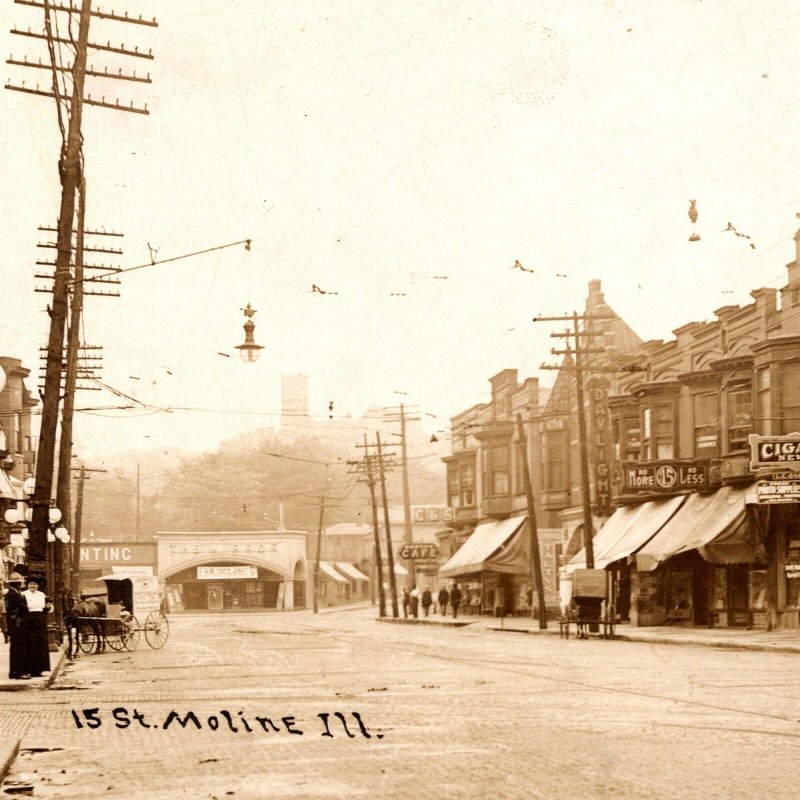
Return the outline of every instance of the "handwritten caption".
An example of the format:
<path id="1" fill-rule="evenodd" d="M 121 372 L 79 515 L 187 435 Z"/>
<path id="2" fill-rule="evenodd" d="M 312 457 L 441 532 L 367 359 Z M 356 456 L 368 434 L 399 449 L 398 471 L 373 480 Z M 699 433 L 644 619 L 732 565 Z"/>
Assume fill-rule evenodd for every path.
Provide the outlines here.
<path id="1" fill-rule="evenodd" d="M 120 706 L 104 711 L 98 707 L 71 709 L 71 715 L 77 729 L 97 730 L 107 723 L 120 731 L 131 727 L 165 731 L 173 730 L 222 731 L 234 734 L 271 734 L 303 736 L 307 734 L 331 738 L 366 739 L 383 739 L 383 734 L 370 732 L 359 713 L 354 711 L 348 712 L 319 713 L 311 720 L 306 722 L 300 721 L 293 715 L 277 716 L 248 716 L 241 710 L 234 713 L 224 709 L 215 714 L 199 715 L 192 711 L 179 712 L 173 709 L 158 721 L 154 715 L 147 717 L 140 711 Z"/>

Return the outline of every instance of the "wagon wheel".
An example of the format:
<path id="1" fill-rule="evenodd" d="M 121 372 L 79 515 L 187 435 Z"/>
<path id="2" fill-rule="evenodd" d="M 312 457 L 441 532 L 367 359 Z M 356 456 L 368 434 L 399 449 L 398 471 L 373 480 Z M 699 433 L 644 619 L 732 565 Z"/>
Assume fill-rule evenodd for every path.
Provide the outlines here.
<path id="1" fill-rule="evenodd" d="M 144 630 L 146 639 L 151 648 L 157 649 L 161 648 L 167 641 L 169 634 L 169 623 L 167 617 L 159 611 L 152 611 L 146 619 Z"/>
<path id="2" fill-rule="evenodd" d="M 138 646 L 140 638 L 140 627 L 138 621 L 135 616 L 131 616 L 126 625 L 126 631 L 123 635 L 124 645 L 125 649 L 131 652 L 135 651 Z"/>
<path id="3" fill-rule="evenodd" d="M 123 650 L 125 646 L 126 627 L 124 621 L 120 620 L 107 624 L 105 638 L 107 643 L 112 650 L 119 651 Z"/>
<path id="4" fill-rule="evenodd" d="M 77 646 L 80 651 L 87 654 L 92 652 L 97 648 L 98 642 L 98 637 L 96 629 L 91 623 L 85 622 L 81 622 L 77 629 Z"/>

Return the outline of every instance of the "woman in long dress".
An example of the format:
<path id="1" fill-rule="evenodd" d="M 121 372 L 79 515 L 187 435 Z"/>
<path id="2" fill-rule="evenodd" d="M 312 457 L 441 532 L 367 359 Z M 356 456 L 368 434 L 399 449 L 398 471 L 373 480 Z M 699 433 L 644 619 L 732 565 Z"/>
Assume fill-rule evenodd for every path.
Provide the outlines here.
<path id="1" fill-rule="evenodd" d="M 29 677 L 27 661 L 27 639 L 24 627 L 27 614 L 27 608 L 21 590 L 25 580 L 19 573 L 13 572 L 7 582 L 8 591 L 5 596 L 6 613 L 9 639 L 9 679 L 20 679 Z"/>
<path id="2" fill-rule="evenodd" d="M 27 589 L 22 594 L 27 606 L 27 613 L 24 624 L 27 648 L 27 673 L 32 677 L 41 677 L 43 672 L 50 672 L 50 662 L 47 625 L 48 614 L 52 608 L 43 592 L 39 591 L 38 580 L 34 577 L 29 577 Z"/>

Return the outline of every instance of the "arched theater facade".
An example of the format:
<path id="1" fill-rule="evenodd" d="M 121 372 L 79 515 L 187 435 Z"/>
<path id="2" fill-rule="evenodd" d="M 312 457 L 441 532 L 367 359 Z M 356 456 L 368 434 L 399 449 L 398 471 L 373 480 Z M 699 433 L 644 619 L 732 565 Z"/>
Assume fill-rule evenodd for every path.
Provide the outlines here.
<path id="1" fill-rule="evenodd" d="M 169 531 L 157 533 L 158 567 L 159 580 L 164 584 L 168 609 L 173 612 L 197 610 L 220 611 L 271 610 L 290 610 L 306 607 L 307 590 L 306 533 L 301 531 Z"/>

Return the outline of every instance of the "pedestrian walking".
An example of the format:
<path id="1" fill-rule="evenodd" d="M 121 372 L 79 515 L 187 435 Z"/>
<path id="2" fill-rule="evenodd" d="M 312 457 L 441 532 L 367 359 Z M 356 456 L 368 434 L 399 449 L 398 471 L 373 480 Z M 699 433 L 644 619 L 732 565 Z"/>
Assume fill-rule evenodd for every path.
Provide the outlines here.
<path id="1" fill-rule="evenodd" d="M 27 614 L 27 607 L 22 594 L 24 579 L 20 573 L 12 572 L 7 583 L 8 590 L 5 596 L 5 601 L 9 638 L 9 679 L 30 679 L 27 663 L 27 640 L 23 627 L 25 618 Z"/>
<path id="2" fill-rule="evenodd" d="M 447 612 L 447 609 L 450 598 L 449 592 L 445 586 L 442 586 L 439 591 L 438 596 L 439 613 L 446 616 Z"/>
<path id="3" fill-rule="evenodd" d="M 418 618 L 419 612 L 419 607 L 420 593 L 418 588 L 414 585 L 410 593 L 411 603 L 411 611 L 414 618 Z"/>
<path id="4" fill-rule="evenodd" d="M 28 581 L 27 588 L 21 595 L 26 605 L 27 609 L 23 624 L 26 643 L 26 673 L 33 677 L 41 677 L 44 672 L 49 672 L 50 666 L 47 626 L 48 614 L 52 611 L 52 607 L 44 593 L 39 590 L 39 581 L 37 577 L 31 576 Z"/>
<path id="5" fill-rule="evenodd" d="M 453 617 L 457 619 L 458 608 L 461 601 L 462 595 L 461 591 L 458 584 L 454 584 L 450 592 L 450 602 L 452 606 L 453 610 Z"/>
<path id="6" fill-rule="evenodd" d="M 425 587 L 422 593 L 421 598 L 421 602 L 423 609 L 424 615 L 427 619 L 430 607 L 433 601 L 432 595 L 429 588 Z"/>
<path id="7" fill-rule="evenodd" d="M 408 618 L 408 614 L 410 605 L 410 594 L 408 588 L 404 586 L 402 593 L 402 605 L 404 618 Z"/>

